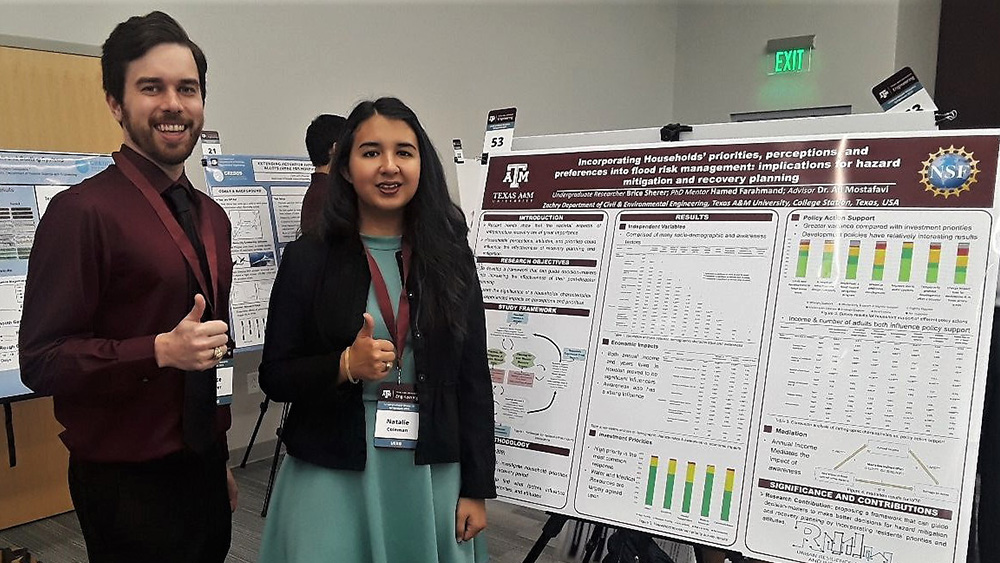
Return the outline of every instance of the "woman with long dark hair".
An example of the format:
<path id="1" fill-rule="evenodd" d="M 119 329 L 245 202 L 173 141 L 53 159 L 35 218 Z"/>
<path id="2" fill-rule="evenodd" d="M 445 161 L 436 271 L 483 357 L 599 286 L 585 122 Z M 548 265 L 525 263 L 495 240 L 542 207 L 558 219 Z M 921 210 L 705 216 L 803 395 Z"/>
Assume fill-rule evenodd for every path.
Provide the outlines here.
<path id="1" fill-rule="evenodd" d="M 278 477 L 263 538 L 260 561 L 285 563 L 327 561 L 362 562 L 475 562 L 488 560 L 480 532 L 486 526 L 485 499 L 495 497 L 492 392 L 485 352 L 485 325 L 482 299 L 463 214 L 449 198 L 442 163 L 414 112 L 394 97 L 359 103 L 348 118 L 334 158 L 323 229 L 306 234 L 286 247 L 271 296 L 260 381 L 270 399 L 291 404 L 282 437 L 288 452 Z"/>

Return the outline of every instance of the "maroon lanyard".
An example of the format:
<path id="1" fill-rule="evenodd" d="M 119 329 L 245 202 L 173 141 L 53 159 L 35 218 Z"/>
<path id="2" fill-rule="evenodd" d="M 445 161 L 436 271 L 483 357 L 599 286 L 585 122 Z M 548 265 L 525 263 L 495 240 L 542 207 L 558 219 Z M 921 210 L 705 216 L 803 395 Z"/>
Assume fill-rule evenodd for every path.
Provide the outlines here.
<path id="1" fill-rule="evenodd" d="M 409 278 L 409 270 L 412 252 L 409 244 L 404 240 L 402 245 L 403 269 L 402 289 L 398 301 L 398 316 L 394 314 L 391 305 L 391 301 L 385 280 L 373 256 L 366 245 L 365 249 L 377 301 L 380 311 L 396 350 L 396 362 L 397 374 L 401 373 L 403 351 L 405 350 L 407 336 L 409 329 L 410 319 L 406 283 Z"/>
<path id="2" fill-rule="evenodd" d="M 199 213 L 199 223 L 213 284 L 210 288 L 205 279 L 193 245 L 159 193 L 150 182 L 129 159 L 116 152 L 112 156 L 119 169 L 142 194 L 154 210 L 163 225 L 183 255 L 202 291 L 207 303 L 212 307 L 217 303 L 218 278 L 215 233 L 209 212 Z"/>

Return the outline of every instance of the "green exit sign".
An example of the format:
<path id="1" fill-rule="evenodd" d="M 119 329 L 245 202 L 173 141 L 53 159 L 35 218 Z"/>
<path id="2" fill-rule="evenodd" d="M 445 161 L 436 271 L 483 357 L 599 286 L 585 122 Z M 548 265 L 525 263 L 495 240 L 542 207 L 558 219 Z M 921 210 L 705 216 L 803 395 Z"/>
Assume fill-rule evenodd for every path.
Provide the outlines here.
<path id="1" fill-rule="evenodd" d="M 773 55 L 773 65 L 768 73 L 769 75 L 799 73 L 810 71 L 812 52 L 815 46 L 815 35 L 802 35 L 804 36 L 789 37 L 769 40 L 764 51 L 769 57 Z"/>
<path id="2" fill-rule="evenodd" d="M 809 62 L 811 50 L 801 48 L 774 52 L 774 74 L 803 72 L 809 70 Z"/>

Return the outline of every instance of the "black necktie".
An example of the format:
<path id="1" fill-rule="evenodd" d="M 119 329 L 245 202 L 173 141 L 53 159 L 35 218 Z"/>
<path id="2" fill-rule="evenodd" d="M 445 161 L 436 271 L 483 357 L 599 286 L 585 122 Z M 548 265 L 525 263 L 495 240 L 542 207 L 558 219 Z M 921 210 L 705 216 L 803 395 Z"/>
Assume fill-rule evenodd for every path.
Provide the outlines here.
<path id="1" fill-rule="evenodd" d="M 202 372 L 185 372 L 184 396 L 182 418 L 182 430 L 184 443 L 192 450 L 201 453 L 207 453 L 216 441 L 215 433 L 216 383 L 213 368 Z M 175 217 L 195 249 L 202 272 L 207 284 L 211 287 L 211 279 L 205 250 L 199 237 L 191 199 L 187 189 L 176 183 L 166 191 L 165 196 Z M 187 302 L 189 306 L 193 306 L 195 294 L 202 293 L 207 303 L 205 314 L 201 321 L 212 319 L 212 304 L 209 295 L 199 289 L 199 285 L 189 266 L 187 270 L 189 293 Z"/>
<path id="2" fill-rule="evenodd" d="M 198 232 L 195 213 L 192 208 L 192 202 L 188 190 L 179 184 L 175 184 L 167 190 L 166 197 L 174 215 L 190 241 L 196 252 L 203 276 L 207 284 L 210 288 L 212 283 L 205 250 Z M 206 318 L 212 317 L 211 295 L 204 295 L 207 303 L 206 312 Z M 199 292 L 196 279 L 191 297 Z"/>

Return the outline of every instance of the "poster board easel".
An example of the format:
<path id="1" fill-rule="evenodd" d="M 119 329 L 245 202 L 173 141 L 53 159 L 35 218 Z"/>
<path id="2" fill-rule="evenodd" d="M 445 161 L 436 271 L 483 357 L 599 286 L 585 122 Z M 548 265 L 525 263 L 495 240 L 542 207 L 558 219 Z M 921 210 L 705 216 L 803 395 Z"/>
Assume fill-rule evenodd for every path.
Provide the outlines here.
<path id="1" fill-rule="evenodd" d="M 548 230 L 542 231 L 530 227 L 530 221 L 539 221 L 539 224 L 545 223 L 545 227 L 538 227 L 541 229 L 564 228 L 567 227 L 565 224 L 557 225 L 553 221 L 564 221 L 555 217 L 567 216 L 566 221 L 596 221 L 600 213 L 593 211 L 597 208 L 587 206 L 590 200 L 586 198 L 600 198 L 605 190 L 604 187 L 616 185 L 614 181 L 600 182 L 601 181 L 588 183 L 585 181 L 567 182 L 567 181 L 552 181 L 554 179 L 559 180 L 562 174 L 562 177 L 580 177 L 586 175 L 596 176 L 597 174 L 581 174 L 581 173 L 568 174 L 575 171 L 573 170 L 574 167 L 582 167 L 584 172 L 592 172 L 601 165 L 597 161 L 606 162 L 607 164 L 614 164 L 612 161 L 632 161 L 637 159 L 643 162 L 651 161 L 645 158 L 645 155 L 653 155 L 653 162 L 664 162 L 666 159 L 680 156 L 685 158 L 674 158 L 674 160 L 696 160 L 702 157 L 695 157 L 688 153 L 696 153 L 700 150 L 708 150 L 709 154 L 723 154 L 711 151 L 730 150 L 729 142 L 718 145 L 712 145 L 708 143 L 697 143 L 692 145 L 684 145 L 675 147 L 664 146 L 662 149 L 649 147 L 602 147 L 598 149 L 590 149 L 590 151 L 579 151 L 579 154 L 575 150 L 561 150 L 541 149 L 537 153 L 517 154 L 516 152 L 499 159 L 501 161 L 494 163 L 489 172 L 490 189 L 486 195 L 490 202 L 494 202 L 490 208 L 490 213 L 498 216 L 493 219 L 486 216 L 490 214 L 487 213 L 482 216 L 485 225 L 490 219 L 504 223 L 498 226 L 501 231 L 494 229 L 494 235 L 501 233 L 502 230 L 506 229 L 508 233 L 515 233 L 523 240 L 525 236 L 534 236 L 525 233 L 537 231 L 538 234 L 551 232 Z M 762 155 L 764 150 L 777 150 L 777 155 L 781 155 L 789 148 L 797 149 L 801 147 L 826 147 L 824 150 L 830 151 L 830 147 L 833 147 L 833 151 L 827 153 L 833 155 L 838 153 L 835 147 L 846 146 L 855 153 L 848 152 L 848 154 L 866 154 L 870 144 L 873 154 L 882 149 L 882 154 L 889 154 L 884 152 L 888 150 L 890 154 L 897 149 L 888 147 L 898 147 L 902 151 L 904 146 L 912 146 L 914 148 L 910 151 L 913 154 L 907 153 L 909 155 L 904 157 L 905 171 L 898 173 L 899 182 L 901 182 L 901 187 L 897 190 L 894 187 L 891 194 L 906 193 L 918 199 L 903 200 L 902 206 L 930 209 L 940 207 L 945 198 L 933 199 L 932 195 L 928 193 L 923 193 L 923 187 L 918 182 L 916 186 L 913 185 L 915 182 L 909 177 L 913 168 L 912 173 L 918 175 L 921 167 L 916 159 L 927 159 L 927 151 L 933 154 L 931 160 L 934 160 L 934 154 L 942 151 L 936 151 L 939 143 L 947 148 L 949 146 L 949 135 L 906 135 L 906 134 L 884 134 L 885 139 L 879 139 L 878 133 L 863 133 L 858 135 L 857 133 L 852 134 L 851 131 L 844 131 L 844 141 L 838 145 L 837 136 L 839 133 L 830 133 L 813 138 L 798 138 L 804 135 L 801 131 L 788 133 L 794 135 L 797 138 L 784 141 L 777 137 L 773 137 L 762 141 L 733 142 L 733 145 L 739 145 L 739 149 L 750 149 L 749 151 L 740 151 L 755 155 L 753 157 L 732 156 L 731 158 L 736 160 L 743 158 L 761 159 L 762 161 L 764 157 L 758 155 L 752 151 L 759 146 Z M 995 134 L 994 130 L 985 132 L 969 132 L 969 137 L 959 140 L 958 138 L 954 140 L 956 152 L 959 144 L 968 142 L 968 150 L 977 151 L 976 154 L 985 159 L 985 170 L 980 179 L 984 184 L 981 184 L 978 192 L 974 189 L 971 197 L 962 200 L 961 207 L 990 207 L 992 205 L 992 190 L 994 189 L 995 162 L 991 163 L 989 161 L 996 158 L 996 142 L 989 139 Z M 572 335 L 565 332 L 569 330 L 568 325 L 556 327 L 552 319 L 544 320 L 544 314 L 550 314 L 548 311 L 535 310 L 531 308 L 522 308 L 525 315 L 518 315 L 516 318 L 508 316 L 506 323 L 499 321 L 501 327 L 508 325 L 505 329 L 507 332 L 505 334 L 515 334 L 508 331 L 517 329 L 516 324 L 524 324 L 529 322 L 527 313 L 533 312 L 543 315 L 531 320 L 531 324 L 524 327 L 522 332 L 527 332 L 527 336 L 530 338 L 532 332 L 541 333 L 544 332 L 542 329 L 548 324 L 549 332 L 547 333 L 557 340 L 560 340 L 559 344 L 556 344 L 556 350 L 562 354 L 567 348 L 571 339 L 569 338 Z M 503 363 L 504 370 L 515 370 L 510 372 L 512 376 L 516 374 L 517 380 L 513 382 L 515 385 L 527 385 L 529 382 L 521 376 L 526 377 L 526 372 L 530 372 L 530 369 L 527 369 L 533 358 L 525 353 L 518 352 L 521 355 L 515 359 L 518 362 L 516 365 L 524 364 L 524 367 L 510 368 L 508 363 Z M 497 254 L 501 258 L 483 261 L 484 264 L 527 264 L 530 265 L 532 263 L 530 258 L 527 258 L 528 262 L 523 262 L 526 258 L 516 258 L 517 256 L 528 257 L 531 256 L 530 251 L 519 250 L 520 253 L 502 253 Z M 805 175 L 806 178 L 810 178 L 808 182 L 827 182 L 826 184 L 802 184 L 802 186 L 839 186 L 841 182 L 871 181 L 871 180 L 862 180 L 862 178 L 872 178 L 871 174 L 858 173 L 855 180 L 841 180 L 819 175 Z M 628 189 L 626 191 L 633 192 L 628 194 L 629 197 L 649 198 L 649 201 L 643 200 L 629 200 L 637 203 L 653 203 L 654 205 L 624 206 L 621 205 L 617 209 L 625 209 L 629 207 L 648 207 L 653 209 L 647 213 L 653 213 L 659 201 L 655 195 L 651 196 L 648 191 L 656 192 L 657 190 L 635 190 Z M 673 221 L 702 220 L 715 220 L 714 218 L 706 217 L 705 213 L 709 215 L 718 214 L 720 210 L 711 208 L 692 216 L 682 216 L 679 214 L 676 218 L 673 218 L 672 213 L 675 213 L 675 210 L 667 211 L 665 210 L 655 211 L 661 215 L 667 215 L 671 217 L 665 220 L 673 220 Z M 961 259 L 963 245 L 957 245 L 959 259 L 957 264 L 954 263 L 954 256 L 944 258 L 946 261 L 952 259 L 952 264 L 943 263 L 947 268 L 954 268 L 956 278 L 954 284 L 965 283 L 965 267 Z M 987 246 L 983 243 L 975 245 L 974 251 L 979 257 L 979 264 L 976 265 L 976 270 L 969 270 L 970 279 L 977 276 L 984 276 Z M 928 269 L 928 283 L 936 283 L 931 281 L 931 271 L 932 268 L 935 281 L 937 279 L 937 263 L 933 248 L 930 260 L 925 256 L 919 258 L 925 262 Z M 647 459 L 640 464 L 645 464 L 648 460 L 649 476 L 649 492 L 645 494 L 652 495 L 653 485 L 652 485 L 654 476 L 656 475 L 656 450 L 651 448 L 654 454 L 652 460 Z M 785 243 L 788 241 L 779 241 L 782 255 L 787 263 L 787 256 L 791 255 L 792 277 L 795 270 L 794 248 Z M 686 487 L 682 480 L 680 486 L 685 489 L 685 512 L 687 512 L 688 496 L 690 494 L 687 489 L 691 487 L 691 484 L 696 480 L 692 471 L 694 465 L 689 460 L 688 475 L 688 483 Z M 509 358 L 515 352 L 526 348 L 537 353 L 543 349 L 539 346 L 521 346 L 522 343 L 510 347 L 504 346 L 503 349 L 511 351 L 505 355 Z M 678 194 L 682 198 L 678 200 L 670 200 L 673 203 L 698 203 L 697 198 L 698 193 L 683 193 Z M 699 483 L 695 486 L 695 499 L 701 498 L 701 474 L 705 470 L 701 460 L 698 464 L 699 477 L 697 477 Z M 662 478 L 665 472 L 664 459 L 661 459 L 660 475 L 657 479 L 657 500 L 662 492 Z M 649 221 L 652 220 L 643 216 L 642 211 L 633 211 L 627 221 Z M 867 248 L 874 245 L 874 239 L 865 243 L 866 255 L 869 263 L 862 268 L 868 268 L 869 273 L 872 268 L 869 254 L 873 251 L 873 248 Z M 523 171 L 525 172 L 516 178 L 513 178 L 509 181 L 503 176 L 505 168 L 508 170 Z M 708 477 L 704 484 L 706 496 L 712 490 L 711 479 L 713 466 L 709 464 Z M 796 221 L 795 218 L 788 219 L 783 212 L 780 216 L 784 218 L 779 220 L 786 225 L 786 228 L 801 227 L 797 223 L 788 224 L 787 221 Z M 981 278 L 974 284 L 973 293 L 979 292 L 982 289 L 986 294 L 988 289 L 984 285 Z M 923 213 L 923 218 L 912 219 L 922 224 L 924 221 L 936 222 L 933 214 Z M 838 215 L 837 208 L 827 210 L 828 212 L 825 215 L 836 219 L 839 215 L 849 216 L 851 213 L 843 213 L 842 211 Z M 794 204 L 791 204 L 791 199 L 801 196 L 792 196 L 785 205 L 807 205 L 810 201 L 809 198 L 797 200 Z M 744 226 L 733 224 L 732 229 L 737 229 L 731 232 L 743 232 L 753 226 L 743 223 Z M 775 277 L 779 271 L 768 267 L 767 270 L 758 271 L 757 275 L 763 274 L 766 280 L 768 271 Z M 576 201 L 577 202 L 583 202 L 585 205 L 571 206 L 558 205 L 560 201 Z M 804 189 L 807 193 L 810 189 L 814 195 L 819 188 L 794 188 L 793 193 L 804 193 Z M 995 252 L 990 252 L 989 261 L 994 264 L 991 266 L 992 275 L 995 275 Z M 504 353 L 498 345 L 496 353 L 501 358 L 497 361 L 497 365 L 510 360 L 503 360 Z M 597 509 L 597 505 L 590 503 L 590 510 L 582 513 L 599 516 L 601 514 L 593 511 Z M 508 185 L 519 179 L 523 184 L 528 184 L 527 186 L 517 191 L 517 186 Z M 612 223 L 617 234 L 619 226 L 621 229 L 626 229 L 626 224 L 620 225 L 614 220 L 606 219 Z M 642 476 L 636 478 L 636 481 L 646 482 L 644 471 L 646 466 L 643 466 L 643 471 L 638 471 L 638 467 L 635 468 Z M 516 305 L 510 308 L 502 306 L 499 311 L 518 311 L 521 310 Z M 956 245 L 954 243 L 947 243 L 949 254 L 954 255 Z M 899 214 L 889 214 L 894 217 L 912 216 L 914 212 L 904 212 Z M 717 499 L 712 502 L 713 517 L 717 517 L 717 515 L 713 516 L 719 505 Z M 536 181 L 528 184 L 528 167 L 530 166 L 532 177 Z M 610 263 L 611 257 L 606 250 L 601 256 Z M 822 197 L 812 200 L 818 205 L 827 201 Z M 586 195 L 594 188 L 601 193 L 598 195 Z M 729 470 L 726 470 L 727 492 L 729 491 L 728 482 L 730 481 Z M 716 475 L 716 485 L 721 485 L 722 475 Z M 992 291 L 988 291 L 988 304 L 992 305 Z M 788 264 L 782 263 L 781 272 L 787 272 Z M 497 294 L 494 292 L 494 301 L 499 299 L 501 306 L 505 300 L 497 297 Z M 554 372 L 549 371 L 546 375 L 536 370 L 536 379 L 538 375 L 546 376 Z M 573 349 L 571 351 L 575 355 L 586 350 Z M 979 362 L 980 369 L 986 361 L 981 356 Z M 550 264 L 543 258 L 542 261 L 536 262 L 539 265 Z M 843 242 L 844 257 L 846 258 L 846 239 Z M 969 436 L 971 440 L 975 440 L 975 434 L 970 430 Z M 607 341 L 600 343 L 596 346 L 600 347 L 609 345 Z M 742 204 L 744 206 L 759 206 L 760 204 L 749 203 L 749 204 Z M 611 233 L 612 224 L 607 224 L 607 227 L 603 227 L 609 229 L 607 232 Z M 725 543 L 707 542 L 716 545 L 731 545 Z M 576 501 L 578 504 L 582 493 L 577 493 Z M 979 134 L 979 140 L 973 140 L 972 135 Z M 708 511 L 708 505 L 706 501 L 702 511 Z M 736 211 L 741 204 L 734 204 L 733 211 Z M 481 249 L 477 247 L 477 255 L 482 257 Z M 506 300 L 508 303 L 516 303 L 518 299 Z M 914 127 L 912 130 L 927 129 L 927 127 Z M 631 186 L 631 183 L 622 184 L 620 180 L 617 185 Z M 604 518 L 612 522 L 621 522 L 612 518 Z M 859 162 L 859 168 L 865 168 L 864 162 Z M 868 200 L 855 202 L 862 206 Z M 745 215 L 746 209 L 739 210 L 744 213 L 737 213 L 736 215 Z M 548 245 L 553 239 L 546 238 L 545 244 Z M 927 174 L 934 174 L 936 172 L 924 169 Z M 577 254 L 569 255 L 565 258 L 576 258 Z M 516 387 L 509 387 L 508 391 L 517 391 Z M 610 342 L 611 347 L 619 346 L 615 342 Z M 718 486 L 715 489 L 716 493 L 721 493 L 720 487 Z M 798 175 L 792 185 L 798 185 Z M 633 463 L 628 463 L 629 471 L 631 472 Z M 725 465 L 719 466 L 718 470 L 721 473 Z M 723 218 L 719 220 L 740 220 L 731 218 Z M 958 281 L 959 272 L 962 274 L 962 281 Z M 723 508 L 724 514 L 728 514 L 730 510 Z M 694 227 L 694 224 L 690 228 L 697 231 L 700 227 Z M 878 130 L 873 128 L 864 128 L 867 131 Z M 892 165 L 883 165 L 882 168 L 891 168 Z M 560 211 L 541 211 L 544 209 L 560 210 Z M 955 220 L 964 220 L 963 217 L 954 217 Z M 588 426 L 590 432 L 595 430 L 593 426 Z M 973 407 L 972 418 L 975 418 L 975 409 Z M 658 172 L 669 174 L 669 171 L 663 170 Z M 545 267 L 537 268 L 539 274 Z M 728 506 L 728 501 L 723 501 L 723 506 Z M 528 408 L 533 408 L 537 406 L 531 403 Z M 781 158 L 769 156 L 765 158 L 773 160 L 773 158 Z M 580 346 L 579 338 L 574 346 Z M 948 205 L 953 206 L 955 205 L 954 197 L 951 204 Z M 488 258 L 493 255 L 488 253 L 484 256 Z M 683 473 L 678 474 L 680 479 L 683 479 Z M 673 454 L 664 454 L 661 449 L 660 456 Z M 813 218 L 804 219 L 805 221 L 813 221 Z M 667 491 L 676 489 L 670 489 L 670 485 L 667 485 Z M 546 206 L 542 207 L 541 202 L 546 202 Z M 880 277 L 870 279 L 875 280 L 882 280 Z M 551 152 L 541 152 L 541 150 L 551 150 Z M 689 190 L 694 192 L 701 192 L 702 190 Z M 500 247 L 492 247 L 495 252 Z M 493 277 L 493 281 L 503 278 Z M 558 504 L 550 505 L 558 509 Z M 569 170 L 563 175 L 560 171 Z M 546 494 L 546 491 L 539 490 L 540 493 Z M 548 202 L 554 202 L 556 205 L 550 205 Z M 498 267 L 492 267 L 496 273 Z M 920 277 L 923 277 L 923 271 L 920 271 Z M 541 289 L 553 289 L 552 287 L 546 287 Z M 927 116 L 932 123 L 932 116 Z M 662 208 L 668 207 L 665 204 L 660 206 Z M 659 190 L 669 192 L 671 189 Z M 637 226 L 636 233 L 641 232 Z M 503 256 L 509 256 L 509 259 L 502 258 Z M 944 195 L 935 193 L 933 196 Z M 951 270 L 949 269 L 948 275 L 951 276 Z M 612 214 L 612 217 L 617 217 L 617 214 Z M 575 314 L 571 311 L 565 314 Z M 711 460 L 706 460 L 708 463 L 713 463 Z M 736 469 L 739 475 L 740 467 Z M 674 502 L 679 502 L 679 496 Z M 774 237 L 775 233 L 767 236 Z M 613 176 L 615 172 L 613 169 L 611 172 Z M 613 278 L 617 283 L 617 276 Z M 519 448 L 519 444 L 512 445 Z M 631 492 L 631 485 L 627 488 Z M 670 197 L 672 198 L 677 195 L 676 193 Z M 832 198 L 839 201 L 841 198 Z M 574 216 L 573 220 L 567 217 Z M 598 241 L 601 240 L 601 236 L 598 236 Z M 524 503 L 531 506 L 533 503 Z M 936 187 L 935 189 L 948 189 Z M 786 235 L 786 236 L 799 236 L 799 235 Z M 834 205 L 839 205 L 833 200 Z M 923 268 L 923 263 L 918 267 Z M 980 388 L 977 393 L 982 393 Z M 663 160 L 655 160 L 662 157 Z M 819 191 L 818 193 L 830 193 Z M 726 203 L 725 200 L 718 203 Z M 752 220 L 764 220 L 764 219 L 752 219 Z M 832 245 L 836 244 L 833 241 L 830 244 Z M 530 300 L 524 300 L 528 304 Z M 992 312 L 991 306 L 988 312 Z M 543 408 L 549 408 L 542 404 Z M 597 352 L 596 348 L 594 350 L 595 355 Z M 643 501 L 639 500 L 640 506 Z M 835 184 L 830 184 L 829 182 L 835 182 Z M 960 522 L 965 518 L 957 520 Z M 883 238 L 885 235 L 878 235 Z M 814 153 L 810 152 L 810 157 Z M 703 190 L 707 194 L 708 190 Z M 538 202 L 534 198 L 538 197 Z M 854 198 L 849 198 L 852 202 Z M 915 214 L 920 215 L 920 211 Z M 982 231 L 981 224 L 979 230 Z M 491 266 L 486 266 L 488 270 Z M 600 299 L 605 299 L 605 297 L 600 297 Z M 500 374 L 502 378 L 505 374 Z M 592 422 L 588 419 L 588 424 Z M 912 136 L 913 140 L 908 139 Z M 891 243 L 896 246 L 899 244 Z M 949 279 L 948 284 L 952 283 Z M 637 295 L 641 298 L 642 294 Z M 494 318 L 497 319 L 495 312 Z M 533 504 L 537 507 L 538 503 Z M 641 184 L 646 187 L 647 184 Z M 683 196 L 692 196 L 692 197 L 683 197 Z M 579 212 L 570 210 L 579 210 Z M 534 214 L 534 220 L 531 215 Z M 722 225 L 719 228 L 726 227 Z M 982 238 L 982 232 L 979 233 Z M 497 239 L 491 242 L 497 242 Z M 928 246 L 922 243 L 922 246 Z M 967 251 L 968 245 L 965 245 Z M 673 469 L 670 472 L 673 475 Z M 628 226 L 629 229 L 634 227 Z M 975 460 L 973 457 L 972 464 Z M 791 169 L 792 167 L 783 169 Z M 801 201 L 805 203 L 797 203 Z M 518 210 L 511 212 L 510 210 Z M 794 242 L 798 242 L 797 238 Z M 498 303 L 494 302 L 494 306 Z M 529 412 L 537 412 L 537 411 L 529 411 Z M 578 509 L 580 505 L 576 505 Z M 603 170 L 604 173 L 608 170 Z M 614 191 L 612 188 L 609 191 Z M 667 200 L 662 200 L 665 203 Z M 947 240 L 952 240 L 950 237 Z M 605 249 L 610 247 L 605 246 Z M 595 436 L 591 433 L 590 436 Z M 573 486 L 576 486 L 576 481 Z M 625 213 L 624 211 L 618 213 Z M 771 228 L 765 230 L 772 230 Z M 578 328 L 583 329 L 582 326 Z M 581 430 L 581 432 L 588 429 Z M 947 152 L 944 148 L 943 151 Z M 602 171 L 597 169 L 598 172 Z M 703 203 L 707 204 L 704 200 Z M 846 218 L 853 220 L 849 217 Z M 597 430 L 601 431 L 598 427 Z M 650 502 L 648 499 L 647 504 Z M 611 244 L 607 242 L 605 244 Z M 938 248 L 940 250 L 940 244 Z M 816 257 L 819 258 L 819 254 Z M 487 307 L 489 313 L 489 307 Z M 546 358 L 540 358 L 542 360 Z"/>

